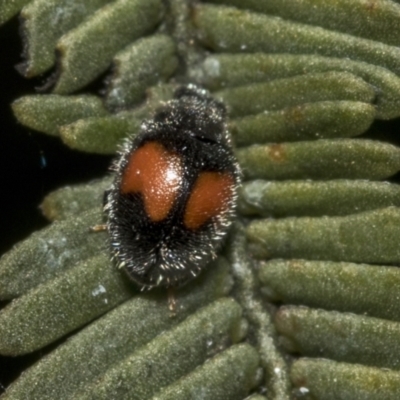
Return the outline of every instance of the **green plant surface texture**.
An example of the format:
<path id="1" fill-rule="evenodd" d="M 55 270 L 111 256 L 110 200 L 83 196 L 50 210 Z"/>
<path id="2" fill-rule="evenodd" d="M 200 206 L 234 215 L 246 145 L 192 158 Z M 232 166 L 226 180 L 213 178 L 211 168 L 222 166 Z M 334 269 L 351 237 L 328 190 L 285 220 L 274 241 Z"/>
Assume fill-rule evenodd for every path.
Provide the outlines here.
<path id="1" fill-rule="evenodd" d="M 261 395 L 255 394 L 247 398 L 249 400 L 266 400 L 267 398 Z"/>
<path id="2" fill-rule="evenodd" d="M 400 311 L 397 303 L 400 296 L 400 271 L 398 267 L 326 261 L 311 261 L 295 259 L 289 260 L 276 259 L 266 262 L 262 262 L 259 266 L 259 280 L 262 286 L 262 290 L 270 301 L 296 305 L 305 305 L 311 307 L 355 313 L 396 321 L 400 321 Z"/>
<path id="3" fill-rule="evenodd" d="M 113 60 L 114 68 L 113 76 L 111 77 L 107 86 L 105 101 L 109 109 L 117 110 L 131 107 L 145 100 L 147 88 L 156 84 L 167 80 L 174 72 L 178 65 L 178 60 L 176 56 L 176 46 L 172 38 L 166 35 L 156 35 L 140 39 L 120 52 L 116 54 Z"/>
<path id="4" fill-rule="evenodd" d="M 111 1 L 109 0 L 86 0 L 83 2 L 79 0 L 35 0 L 26 5 L 20 14 L 22 21 L 21 25 L 22 29 L 22 35 L 24 42 L 24 54 L 25 60 L 19 67 L 19 71 L 23 73 L 26 77 L 32 77 L 40 74 L 46 71 L 53 66 L 56 60 L 55 48 L 57 41 L 62 35 L 78 25 L 98 9 Z"/>
<path id="5" fill-rule="evenodd" d="M 363 37 L 396 46 L 400 45 L 400 6 L 391 1 L 385 1 L 371 2 L 364 0 L 272 0 L 267 1 L 247 0 L 210 0 L 211 3 L 226 4 L 267 14 L 274 15 L 290 20 L 318 26 L 333 30 L 337 30 L 341 32 Z"/>
<path id="6" fill-rule="evenodd" d="M 256 350 L 247 344 L 239 344 L 228 349 L 213 358 L 206 363 L 199 367 L 190 374 L 164 389 L 159 393 L 152 397 L 152 400 L 197 400 L 202 398 L 206 398 L 216 400 L 242 400 L 256 384 L 254 377 L 255 377 L 258 365 L 259 357 Z"/>
<path id="7" fill-rule="evenodd" d="M 231 7 L 203 4 L 198 4 L 194 10 L 193 20 L 198 32 L 198 37 L 204 45 L 216 52 L 232 53 L 253 52 L 305 54 L 312 54 L 333 57 L 341 57 L 364 62 L 384 67 L 396 74 L 400 74 L 400 49 L 394 46 L 390 46 L 382 43 L 329 30 L 319 27 L 286 20 L 278 17 L 265 15 Z"/>
<path id="8" fill-rule="evenodd" d="M 92 153 L 103 154 L 115 154 L 119 149 L 124 139 L 128 137 L 132 138 L 138 134 L 143 120 L 149 117 L 157 110 L 161 107 L 163 103 L 171 98 L 177 85 L 165 84 L 161 84 L 148 88 L 146 92 L 148 94 L 146 102 L 135 108 L 102 117 L 92 117 L 79 119 L 58 127 L 59 136 L 66 145 L 73 149 Z"/>
<path id="9" fill-rule="evenodd" d="M 222 90 L 214 93 L 215 97 L 223 101 L 227 108 L 230 117 L 235 118 L 258 113 L 277 110 L 306 103 L 339 100 L 358 101 L 366 103 L 370 103 L 374 100 L 375 94 L 373 88 L 362 79 L 354 75 L 347 72 L 339 72 L 333 71 L 333 72 L 306 74 L 306 75 L 274 80 L 270 82 L 250 84 Z"/>
<path id="10" fill-rule="evenodd" d="M 324 57 L 315 55 L 277 54 L 254 53 L 252 54 L 214 54 L 205 58 L 200 67 L 195 67 L 191 73 L 196 77 L 207 87 L 211 90 L 216 90 L 260 82 L 265 82 L 277 79 L 293 77 L 297 75 L 312 74 L 333 71 L 348 72 L 360 77 L 367 82 L 376 90 L 377 119 L 391 119 L 399 116 L 400 77 L 385 68 L 363 62 L 355 61 L 345 58 Z"/>
<path id="11" fill-rule="evenodd" d="M 0 25 L 4 24 L 6 22 L 18 13 L 24 6 L 30 2 L 30 0 L 3 0 L 0 4 Z"/>
<path id="12" fill-rule="evenodd" d="M 27 239 L 17 244 L 0 259 L 0 299 L 5 300 L 17 297 L 44 282 L 57 276 L 64 271 L 72 267 L 77 263 L 99 254 L 101 250 L 106 251 L 108 245 L 105 232 L 91 232 L 92 227 L 103 222 L 103 217 L 100 206 L 82 214 L 55 223 L 33 234 Z"/>
<path id="13" fill-rule="evenodd" d="M 293 363 L 291 371 L 292 380 L 295 386 L 301 389 L 300 394 L 306 393 L 300 398 L 309 399 L 332 400 L 397 400 L 400 396 L 400 388 L 398 383 L 400 378 L 400 373 L 397 371 L 368 367 L 356 364 L 341 363 L 323 359 L 315 359 L 301 358 Z"/>
<path id="14" fill-rule="evenodd" d="M 246 229 L 250 253 L 259 258 L 297 258 L 313 260 L 342 261 L 364 263 L 389 264 L 400 264 L 400 248 L 398 244 L 398 240 L 400 233 L 400 208 L 394 207 L 389 207 L 372 211 L 368 211 L 352 215 L 340 217 L 292 217 L 281 219 L 267 219 L 250 222 Z"/>
<path id="15" fill-rule="evenodd" d="M 305 141 L 290 143 L 283 143 L 264 145 L 255 145 L 235 150 L 236 154 L 243 171 L 245 180 L 254 179 L 278 180 L 283 179 L 314 179 L 318 180 L 341 179 L 360 179 L 381 180 L 389 177 L 400 171 L 400 148 L 387 143 L 363 139 L 323 139 L 316 141 Z"/>
<path id="16" fill-rule="evenodd" d="M 89 210 L 98 208 L 102 204 L 105 191 L 110 188 L 112 181 L 111 177 L 108 177 L 99 179 L 86 184 L 82 184 L 67 186 L 56 190 L 47 195 L 42 202 L 40 206 L 42 212 L 48 220 L 52 221 L 65 219 Z"/>
<path id="17" fill-rule="evenodd" d="M 330 138 L 351 137 L 360 135 L 369 129 L 376 116 L 376 109 L 372 104 L 354 101 L 320 101 L 322 102 L 306 103 L 276 111 L 266 112 L 241 118 L 237 118 L 229 121 L 229 128 L 236 146 L 244 146 L 254 144 L 286 142 Z"/>
<path id="18" fill-rule="evenodd" d="M 139 133 L 142 120 L 137 118 L 134 112 L 124 112 L 119 115 L 114 115 L 102 117 L 96 117 L 81 119 L 70 124 L 59 127 L 59 134 L 62 141 L 69 147 L 73 149 L 93 153 L 109 155 L 116 153 L 122 140 L 128 136 L 134 137 Z"/>
<path id="19" fill-rule="evenodd" d="M 28 353 L 41 348 L 47 345 L 98 317 L 122 302 L 128 300 L 137 289 L 126 280 L 124 275 L 110 264 L 108 255 L 104 254 L 89 259 L 80 263 L 49 282 L 45 282 L 14 301 L 0 312 L 0 354 L 14 356 Z"/>
<path id="20" fill-rule="evenodd" d="M 324 181 L 298 180 L 272 181 L 256 180 L 244 183 L 241 188 L 238 204 L 238 211 L 244 215 L 282 217 L 299 216 L 340 216 L 392 206 L 400 207 L 400 185 L 364 180 L 343 180 L 339 179 Z"/>
<path id="21" fill-rule="evenodd" d="M 275 326 L 281 336 L 281 342 L 289 352 L 296 352 L 306 356 L 327 358 L 340 361 L 363 364 L 383 368 L 400 369 L 400 323 L 356 314 L 293 306 L 282 306 L 275 316 Z"/>
<path id="22" fill-rule="evenodd" d="M 12 109 L 17 119 L 25 126 L 50 135 L 58 136 L 60 126 L 68 124 L 83 118 L 106 116 L 108 113 L 104 107 L 102 100 L 98 96 L 86 95 L 73 96 L 47 95 L 28 95 L 20 98 L 12 103 Z"/>
<path id="23" fill-rule="evenodd" d="M 64 143 L 69 147 L 73 149 L 88 152 L 107 155 L 115 154 L 119 149 L 124 139 L 135 137 L 140 131 L 143 120 L 153 114 L 164 102 L 172 97 L 175 86 L 167 84 L 161 84 L 154 87 L 148 88 L 147 91 L 148 96 L 146 102 L 135 108 L 102 117 L 91 117 L 78 120 L 58 127 L 59 136 Z"/>
<path id="24" fill-rule="evenodd" d="M 57 49 L 60 54 L 60 74 L 53 91 L 58 94 L 70 93 L 83 87 L 102 73 L 108 68 L 115 53 L 136 39 L 152 31 L 161 20 L 164 10 L 161 0 L 116 0 L 100 9 L 83 23 L 63 36 L 57 43 Z"/>
<path id="25" fill-rule="evenodd" d="M 228 274 L 229 266 L 226 260 L 219 258 L 200 279 L 195 281 L 176 292 L 177 311 L 173 317 L 168 309 L 168 303 L 166 293 L 162 290 L 135 296 L 79 332 L 46 357 L 27 370 L 22 377 L 9 387 L 2 400 L 15 400 L 25 398 L 35 398 L 45 400 L 57 399 L 61 400 L 74 398 L 74 394 L 100 377 L 113 365 L 121 361 L 130 354 L 153 339 L 159 334 L 173 327 L 183 320 L 197 309 L 227 294 L 232 284 Z"/>
<path id="26" fill-rule="evenodd" d="M 236 343 L 241 337 L 241 307 L 232 299 L 225 298 L 216 301 L 193 314 L 174 328 L 160 335 L 108 370 L 101 380 L 89 386 L 81 393 L 77 393 L 74 398 L 78 400 L 86 400 L 93 399 L 100 400 L 119 399 L 140 400 L 148 398 L 155 394 L 162 388 L 172 383 L 205 362 L 207 359 L 228 346 L 231 342 Z M 254 353 L 252 352 L 246 356 L 254 361 Z M 250 377 L 250 381 L 254 382 L 254 377 Z"/>

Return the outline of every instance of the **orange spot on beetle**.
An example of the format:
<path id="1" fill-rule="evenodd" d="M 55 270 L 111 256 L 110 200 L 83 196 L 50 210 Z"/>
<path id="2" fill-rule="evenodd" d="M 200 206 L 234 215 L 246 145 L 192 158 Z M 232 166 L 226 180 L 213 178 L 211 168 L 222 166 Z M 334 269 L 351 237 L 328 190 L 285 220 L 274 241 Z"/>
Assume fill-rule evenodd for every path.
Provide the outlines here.
<path id="1" fill-rule="evenodd" d="M 211 218 L 220 214 L 228 209 L 233 196 L 233 190 L 235 183 L 234 179 L 229 173 L 211 172 L 201 172 L 196 180 L 187 203 L 184 218 L 184 223 L 187 228 L 194 230 L 199 228 Z"/>
<path id="2" fill-rule="evenodd" d="M 122 194 L 133 193 L 142 193 L 145 210 L 148 216 L 154 223 L 165 219 L 172 208 L 182 182 L 182 176 L 183 170 L 180 156 L 175 153 L 167 151 L 162 144 L 154 141 L 146 143 L 131 154 L 126 168 L 123 174 L 120 189 Z"/>

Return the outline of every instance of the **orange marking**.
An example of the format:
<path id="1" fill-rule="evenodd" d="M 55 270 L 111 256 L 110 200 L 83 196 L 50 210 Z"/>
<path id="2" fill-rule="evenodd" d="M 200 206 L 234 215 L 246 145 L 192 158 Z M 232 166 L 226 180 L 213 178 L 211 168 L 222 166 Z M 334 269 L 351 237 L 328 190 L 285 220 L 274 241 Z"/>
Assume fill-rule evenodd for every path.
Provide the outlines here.
<path id="1" fill-rule="evenodd" d="M 132 193 L 141 193 L 143 197 L 145 210 L 150 219 L 155 222 L 160 221 L 166 218 L 173 205 L 182 182 L 182 173 L 183 171 L 179 155 L 167 151 L 162 144 L 154 141 L 146 143 L 131 154 L 121 182 L 121 191 L 123 194 Z"/>
<path id="2" fill-rule="evenodd" d="M 234 179 L 229 173 L 209 172 L 203 172 L 198 177 L 194 185 L 187 203 L 184 218 L 184 223 L 187 228 L 194 230 L 199 228 L 211 218 L 220 214 L 227 210 L 233 195 Z"/>

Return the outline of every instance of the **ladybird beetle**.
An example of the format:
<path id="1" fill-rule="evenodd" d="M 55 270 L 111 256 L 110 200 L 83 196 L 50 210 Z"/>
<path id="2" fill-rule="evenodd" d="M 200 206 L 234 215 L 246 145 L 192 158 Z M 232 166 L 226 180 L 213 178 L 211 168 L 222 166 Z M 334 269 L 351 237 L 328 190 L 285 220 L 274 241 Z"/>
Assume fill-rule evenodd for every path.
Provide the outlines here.
<path id="1" fill-rule="evenodd" d="M 206 265 L 213 259 L 234 217 L 240 174 L 238 164 L 234 157 L 225 123 L 226 110 L 222 103 L 212 98 L 207 91 L 190 84 L 178 89 L 173 100 L 169 101 L 155 114 L 154 118 L 143 122 L 138 136 L 126 141 L 111 169 L 115 171 L 115 178 L 111 188 L 105 194 L 105 210 L 112 254 L 119 268 L 124 268 L 129 277 L 145 290 L 156 286 L 175 287 L 183 284 L 197 276 Z"/>

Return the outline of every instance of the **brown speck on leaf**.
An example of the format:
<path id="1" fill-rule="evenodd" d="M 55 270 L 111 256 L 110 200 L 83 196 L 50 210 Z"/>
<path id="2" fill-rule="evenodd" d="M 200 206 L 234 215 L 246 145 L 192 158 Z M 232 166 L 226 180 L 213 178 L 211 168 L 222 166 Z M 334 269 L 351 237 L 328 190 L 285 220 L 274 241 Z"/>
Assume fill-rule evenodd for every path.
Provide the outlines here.
<path id="1" fill-rule="evenodd" d="M 302 263 L 297 261 L 298 260 L 291 260 L 290 264 L 292 264 L 290 265 L 297 269 L 300 269 L 301 271 L 302 267 Z"/>
<path id="2" fill-rule="evenodd" d="M 374 12 L 378 7 L 378 2 L 375 0 L 370 0 L 366 2 L 366 9 L 372 12 Z"/>
<path id="3" fill-rule="evenodd" d="M 287 114 L 287 121 L 288 121 L 290 125 L 297 125 L 303 121 L 304 119 L 304 114 L 303 109 L 304 111 L 304 106 L 302 105 L 298 105 L 300 106 L 293 107 Z"/>
<path id="4" fill-rule="evenodd" d="M 269 156 L 271 159 L 272 160 L 278 162 L 283 162 L 286 160 L 284 146 L 281 144 L 272 144 L 274 145 L 270 145 L 268 149 Z"/>

